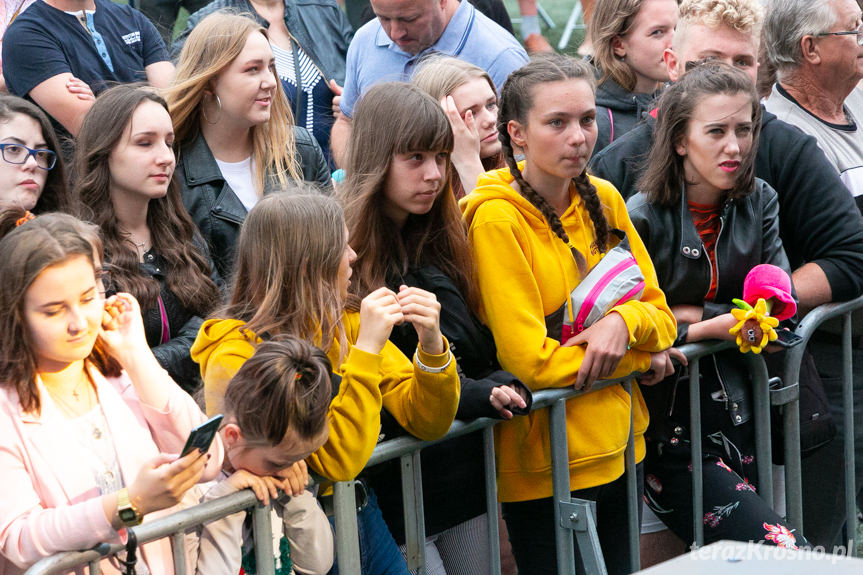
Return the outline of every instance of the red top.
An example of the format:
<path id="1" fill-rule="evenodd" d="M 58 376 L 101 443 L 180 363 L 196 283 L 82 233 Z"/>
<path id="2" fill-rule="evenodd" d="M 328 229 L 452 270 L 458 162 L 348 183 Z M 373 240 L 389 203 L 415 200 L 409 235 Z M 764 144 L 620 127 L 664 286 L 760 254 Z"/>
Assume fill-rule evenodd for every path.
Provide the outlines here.
<path id="1" fill-rule="evenodd" d="M 696 229 L 701 239 L 707 256 L 711 266 L 711 280 L 709 289 L 705 297 L 705 301 L 714 301 L 717 289 L 717 271 L 715 253 L 715 247 L 721 224 L 720 215 L 721 205 L 708 205 L 691 202 L 687 202 Z"/>

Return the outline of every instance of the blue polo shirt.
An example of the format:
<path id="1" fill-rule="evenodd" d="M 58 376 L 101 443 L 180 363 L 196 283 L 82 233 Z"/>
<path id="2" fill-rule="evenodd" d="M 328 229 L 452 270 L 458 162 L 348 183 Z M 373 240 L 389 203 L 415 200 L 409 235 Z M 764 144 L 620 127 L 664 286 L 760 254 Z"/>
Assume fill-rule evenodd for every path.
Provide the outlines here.
<path id="1" fill-rule="evenodd" d="M 346 79 L 340 105 L 342 112 L 349 117 L 353 117 L 353 110 L 358 98 L 374 84 L 382 82 L 408 80 L 420 59 L 431 53 L 437 52 L 460 58 L 487 71 L 499 91 L 509 74 L 528 62 L 528 57 L 521 45 L 511 34 L 477 10 L 468 1 L 462 1 L 439 39 L 434 45 L 415 55 L 403 51 L 386 34 L 377 18 L 372 19 L 357 31 L 348 49 Z"/>
<path id="2" fill-rule="evenodd" d="M 153 63 L 169 60 L 165 45 L 152 23 L 140 12 L 128 6 L 116 4 L 108 0 L 95 0 L 94 26 L 103 38 L 113 65 L 113 72 L 101 58 L 89 33 L 75 16 L 53 7 L 41 1 L 37 1 L 15 19 L 4 36 L 2 46 L 3 73 L 10 93 L 23 97 L 42 82 L 59 74 L 69 72 L 89 85 L 95 95 L 112 84 L 146 81 L 145 67 Z"/>

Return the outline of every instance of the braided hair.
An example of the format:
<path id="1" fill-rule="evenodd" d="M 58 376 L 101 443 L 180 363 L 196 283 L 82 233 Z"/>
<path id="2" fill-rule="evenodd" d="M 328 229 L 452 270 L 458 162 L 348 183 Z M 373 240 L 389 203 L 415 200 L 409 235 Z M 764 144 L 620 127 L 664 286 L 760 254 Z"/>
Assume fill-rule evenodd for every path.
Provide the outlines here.
<path id="1" fill-rule="evenodd" d="M 586 260 L 570 240 L 559 217 L 551 206 L 525 179 L 515 160 L 512 141 L 506 126 L 511 119 L 525 125 L 532 102 L 533 90 L 540 84 L 576 79 L 585 80 L 595 91 L 595 82 L 593 70 L 587 63 L 556 53 L 536 55 L 529 63 L 511 74 L 501 90 L 497 127 L 505 161 L 513 177 L 518 184 L 521 195 L 540 211 L 555 234 L 570 247 L 581 274 L 586 275 Z M 610 228 L 596 189 L 585 171 L 572 180 L 589 213 L 596 237 L 596 248 L 604 253 L 608 247 Z"/>

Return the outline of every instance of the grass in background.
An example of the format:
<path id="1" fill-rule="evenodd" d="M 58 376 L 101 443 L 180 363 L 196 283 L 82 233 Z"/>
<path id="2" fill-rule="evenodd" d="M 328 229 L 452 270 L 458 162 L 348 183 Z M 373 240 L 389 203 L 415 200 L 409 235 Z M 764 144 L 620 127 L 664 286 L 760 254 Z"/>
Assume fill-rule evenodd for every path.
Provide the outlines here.
<path id="1" fill-rule="evenodd" d="M 555 28 L 547 28 L 540 18 L 540 26 L 543 34 L 552 46 L 557 50 L 557 45 L 563 33 L 566 23 L 575 4 L 578 0 L 546 0 L 539 2 L 555 23 Z M 586 35 L 584 28 L 574 30 L 568 44 L 561 52 L 578 57 L 576 51 Z M 516 35 L 521 40 L 521 36 L 518 21 L 519 13 L 517 0 L 504 0 L 504 4 L 512 20 Z"/>

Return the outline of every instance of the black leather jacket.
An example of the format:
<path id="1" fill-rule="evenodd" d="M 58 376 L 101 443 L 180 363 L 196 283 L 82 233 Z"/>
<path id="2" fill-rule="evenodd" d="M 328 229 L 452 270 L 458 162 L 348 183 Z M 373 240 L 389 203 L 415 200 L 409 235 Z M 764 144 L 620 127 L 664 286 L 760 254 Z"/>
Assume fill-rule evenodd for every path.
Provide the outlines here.
<path id="1" fill-rule="evenodd" d="M 686 304 L 704 307 L 703 320 L 729 312 L 733 305 L 731 299 L 742 297 L 744 280 L 749 271 L 758 264 L 766 263 L 778 266 L 790 274 L 789 263 L 779 237 L 778 201 L 776 192 L 762 180 L 756 179 L 755 190 L 746 197 L 725 203 L 721 215 L 721 226 L 715 249 L 718 273 L 717 292 L 713 302 L 705 302 L 704 297 L 709 288 L 712 274 L 711 267 L 683 195 L 678 206 L 673 208 L 649 203 L 642 192 L 627 200 L 627 208 L 633 223 L 651 256 L 662 289 L 670 306 Z M 733 425 L 739 425 L 748 421 L 752 415 L 751 393 L 738 351 L 719 354 L 716 362 L 719 379 L 725 393 L 726 406 Z M 685 340 L 688 328 L 687 324 L 678 323 L 678 343 Z"/>
<path id="2" fill-rule="evenodd" d="M 222 176 L 217 163 L 203 136 L 199 135 L 189 143 L 182 144 L 179 149 L 177 170 L 184 204 L 208 245 L 216 270 L 225 281 L 229 280 L 233 265 L 234 250 L 238 239 L 240 228 L 247 214 L 246 208 Z M 319 185 L 324 193 L 331 193 L 332 187 L 329 169 L 320 147 L 307 130 L 295 126 L 293 130 L 296 142 L 296 154 L 305 181 Z M 267 182 L 264 195 L 278 191 L 273 182 Z"/>
<path id="3" fill-rule="evenodd" d="M 327 80 L 334 78 L 339 85 L 344 85 L 345 77 L 347 48 L 353 36 L 353 30 L 345 15 L 334 0 L 284 0 L 284 21 L 288 30 Z M 183 31 L 173 44 L 171 50 L 172 59 L 176 60 L 189 33 L 206 16 L 219 10 L 227 9 L 243 13 L 252 14 L 263 27 L 267 28 L 270 24 L 258 14 L 248 0 L 215 0 L 190 16 Z"/>

